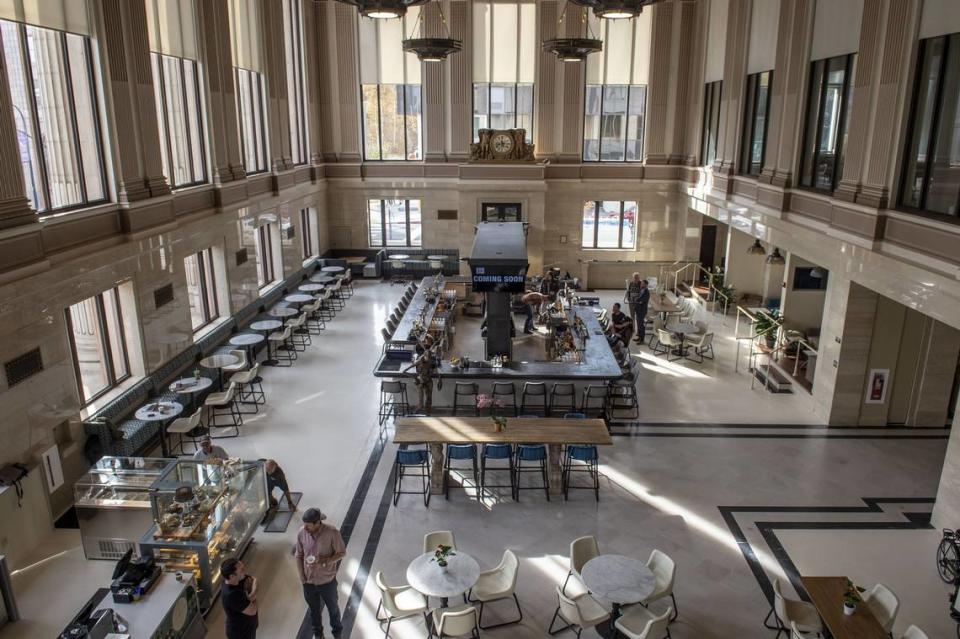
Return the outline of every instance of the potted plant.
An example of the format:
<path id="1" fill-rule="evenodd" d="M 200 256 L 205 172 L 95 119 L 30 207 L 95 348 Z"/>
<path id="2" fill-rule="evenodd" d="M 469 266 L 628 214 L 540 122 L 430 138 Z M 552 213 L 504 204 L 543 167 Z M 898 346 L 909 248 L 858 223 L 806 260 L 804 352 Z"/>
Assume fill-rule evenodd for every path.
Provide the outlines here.
<path id="1" fill-rule="evenodd" d="M 439 567 L 444 571 L 448 565 L 448 559 L 456 554 L 451 546 L 441 544 L 437 546 L 434 552 L 434 556 L 431 558 L 431 562 L 436 562 Z"/>
<path id="2" fill-rule="evenodd" d="M 857 586 L 849 579 L 847 579 L 843 597 L 843 611 L 845 615 L 850 615 L 854 614 L 858 604 L 862 602 L 861 593 L 865 592 L 864 588 Z"/>
<path id="3" fill-rule="evenodd" d="M 775 346 L 777 334 L 777 330 L 783 321 L 776 310 L 768 313 L 758 313 L 755 320 L 754 325 L 755 335 L 763 335 L 767 345 L 771 349 Z"/>
<path id="4" fill-rule="evenodd" d="M 491 416 L 494 423 L 494 430 L 499 433 L 505 431 L 507 424 L 507 417 L 503 416 Z"/>

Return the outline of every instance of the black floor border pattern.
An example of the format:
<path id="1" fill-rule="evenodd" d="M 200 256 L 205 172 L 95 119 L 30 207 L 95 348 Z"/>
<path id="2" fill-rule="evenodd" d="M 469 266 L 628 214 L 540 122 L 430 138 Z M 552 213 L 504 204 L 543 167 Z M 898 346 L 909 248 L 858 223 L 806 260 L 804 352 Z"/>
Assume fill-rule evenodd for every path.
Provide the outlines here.
<path id="1" fill-rule="evenodd" d="M 736 514 L 747 513 L 824 513 L 857 514 L 884 513 L 881 504 L 935 504 L 935 498 L 912 497 L 904 498 L 882 497 L 861 497 L 866 506 L 831 506 L 809 507 L 775 506 L 717 506 L 767 601 L 772 607 L 774 598 L 773 585 L 759 561 L 753 548 L 736 519 Z M 806 601 L 811 601 L 802 584 L 799 571 L 793 561 L 775 533 L 776 529 L 791 530 L 921 530 L 934 528 L 929 522 L 923 521 L 913 513 L 903 512 L 904 521 L 849 522 L 827 521 L 755 521 L 758 530 L 800 597 Z"/>
<path id="2" fill-rule="evenodd" d="M 752 424 L 748 425 L 720 425 L 698 424 L 686 425 L 681 423 L 665 425 L 630 422 L 610 422 L 610 434 L 614 437 L 645 438 L 714 438 L 745 439 L 826 439 L 851 440 L 949 440 L 949 431 L 945 429 L 922 429 L 898 427 L 883 429 L 891 434 L 879 433 L 870 434 L 851 432 L 857 430 L 852 428 L 792 425 L 779 426 L 775 425 L 768 426 Z M 719 432 L 673 432 L 685 428 L 705 429 L 707 428 L 785 430 L 809 429 L 816 432 L 799 433 L 795 432 L 741 433 Z M 637 428 L 657 428 L 662 430 L 647 432 L 639 432 Z M 928 434 L 921 434 L 928 430 L 936 432 Z"/>

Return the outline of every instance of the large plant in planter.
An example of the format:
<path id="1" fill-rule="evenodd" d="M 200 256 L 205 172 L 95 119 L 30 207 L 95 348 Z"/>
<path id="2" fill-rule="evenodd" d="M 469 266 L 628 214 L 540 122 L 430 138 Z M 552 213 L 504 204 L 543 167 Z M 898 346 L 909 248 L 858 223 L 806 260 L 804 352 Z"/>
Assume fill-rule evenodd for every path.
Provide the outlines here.
<path id="1" fill-rule="evenodd" d="M 773 348 L 776 343 L 777 330 L 783 321 L 778 311 L 772 311 L 768 313 L 758 313 L 754 325 L 755 335 L 763 335 L 768 347 Z"/>

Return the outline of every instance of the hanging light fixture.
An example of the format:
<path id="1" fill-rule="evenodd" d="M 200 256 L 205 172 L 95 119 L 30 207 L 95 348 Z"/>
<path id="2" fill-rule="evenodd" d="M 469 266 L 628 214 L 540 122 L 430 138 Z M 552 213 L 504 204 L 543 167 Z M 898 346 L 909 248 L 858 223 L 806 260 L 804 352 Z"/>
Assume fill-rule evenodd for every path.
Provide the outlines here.
<path id="1" fill-rule="evenodd" d="M 406 13 L 408 7 L 423 4 L 429 0 L 337 0 L 343 3 L 356 7 L 361 15 L 365 17 L 377 19 L 389 19 L 402 18 Z"/>
<path id="2" fill-rule="evenodd" d="M 594 36 L 584 13 L 581 20 L 586 24 L 587 32 L 587 37 L 559 38 L 545 40 L 542 44 L 544 51 L 555 54 L 562 62 L 582 62 L 592 53 L 603 51 L 603 41 Z M 568 3 L 565 2 L 563 10 L 557 22 L 557 31 L 561 31 L 560 26 L 565 22 Z"/>
<path id="3" fill-rule="evenodd" d="M 644 7 L 651 5 L 660 0 L 569 0 L 573 3 L 591 8 L 596 16 L 603 19 L 628 19 L 638 17 L 641 13 Z"/>
<path id="4" fill-rule="evenodd" d="M 809 274 L 811 278 L 818 279 L 822 279 L 825 275 L 825 270 L 818 266 L 816 266 L 811 269 L 810 274 Z"/>
<path id="5" fill-rule="evenodd" d="M 754 243 L 747 249 L 747 255 L 766 255 L 766 250 L 762 245 L 759 239 L 755 239 Z"/>
<path id="6" fill-rule="evenodd" d="M 405 52 L 414 53 L 421 62 L 443 62 L 450 54 L 458 52 L 462 49 L 462 41 L 449 37 L 449 29 L 442 11 L 442 3 L 437 3 L 439 9 L 441 21 L 446 37 L 409 38 L 402 41 L 402 47 Z M 417 21 L 411 30 L 411 35 L 415 33 L 423 18 L 423 11 L 420 11 Z"/>
<path id="7" fill-rule="evenodd" d="M 780 253 L 778 248 L 774 247 L 773 251 L 766 259 L 766 263 L 770 265 L 781 265 L 785 264 L 785 260 L 784 256 Z"/>

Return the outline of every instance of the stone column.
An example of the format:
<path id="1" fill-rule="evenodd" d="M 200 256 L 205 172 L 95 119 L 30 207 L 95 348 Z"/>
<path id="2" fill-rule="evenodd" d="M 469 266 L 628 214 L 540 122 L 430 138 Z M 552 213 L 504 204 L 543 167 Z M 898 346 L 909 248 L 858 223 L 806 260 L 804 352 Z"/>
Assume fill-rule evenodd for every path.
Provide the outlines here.
<path id="1" fill-rule="evenodd" d="M 556 133 L 556 99 L 558 78 L 561 74 L 557 68 L 560 63 L 554 54 L 544 51 L 542 46 L 537 46 L 537 54 L 539 58 L 534 93 L 534 136 L 535 152 L 538 159 L 555 159 L 556 147 L 555 143 Z M 558 2 L 554 0 L 544 0 L 537 5 L 538 33 L 537 42 L 557 37 Z"/>
<path id="2" fill-rule="evenodd" d="M 444 145 L 446 137 L 445 130 L 444 94 L 445 96 L 444 73 L 445 62 L 422 63 L 422 77 L 423 141 L 424 159 L 428 162 L 444 162 L 446 158 Z M 446 31 L 441 17 L 440 4 L 433 2 L 422 6 L 423 37 L 438 37 Z M 448 58 L 462 55 L 462 52 L 453 54 Z M 401 55 L 408 56 L 413 54 L 401 53 Z"/>
<path id="3" fill-rule="evenodd" d="M 285 38 L 293 36 L 284 32 L 283 7 L 280 2 L 267 1 L 259 2 L 263 38 L 266 93 L 266 117 L 269 134 L 270 165 L 274 173 L 293 169 L 290 134 L 289 101 L 286 71 Z"/>
<path id="4" fill-rule="evenodd" d="M 674 2 L 663 2 L 652 6 L 651 48 L 647 108 L 645 156 L 645 164 L 667 164 L 669 160 L 669 151 L 667 147 L 667 135 L 671 76 L 671 54 L 673 38 L 673 28 Z"/>
<path id="5" fill-rule="evenodd" d="M 958 400 L 941 474 L 940 482 L 931 520 L 932 525 L 936 528 L 956 528 L 957 522 L 960 518 L 960 400 Z"/>
<path id="6" fill-rule="evenodd" d="M 559 62 L 554 55 L 550 55 L 560 66 L 560 77 L 561 99 L 559 103 L 559 113 L 556 121 L 559 125 L 555 141 L 557 160 L 561 163 L 579 163 L 582 158 L 583 123 L 584 119 L 585 63 L 567 63 Z M 586 37 L 585 24 L 587 9 L 567 2 L 562 37 Z"/>
<path id="7" fill-rule="evenodd" d="M 26 196 L 14 115 L 5 62 L 2 35 L 0 35 L 0 230 L 35 223 L 39 219 Z"/>
<path id="8" fill-rule="evenodd" d="M 322 12 L 322 8 L 316 0 L 302 0 L 302 4 L 304 27 L 304 50 L 305 66 L 306 116 L 308 139 L 309 163 L 315 165 L 322 164 L 323 160 L 322 151 L 323 138 L 320 105 L 322 88 L 320 56 L 321 46 L 319 37 L 320 29 L 319 17 Z"/>
<path id="9" fill-rule="evenodd" d="M 670 164 L 693 165 L 697 156 L 696 144 L 702 108 L 699 97 L 702 91 L 703 67 L 703 50 L 706 44 L 705 29 L 708 3 L 697 3 L 690 0 L 680 0 L 677 11 L 679 23 L 680 45 L 678 49 L 673 130 L 671 149 L 669 159 Z"/>
<path id="10" fill-rule="evenodd" d="M 328 128 L 324 128 L 324 154 L 330 161 L 359 163 L 362 159 L 360 143 L 360 105 L 357 14 L 356 8 L 339 2 L 322 2 L 321 11 L 325 14 L 323 22 L 324 30 L 319 34 L 323 49 L 321 54 L 326 76 L 321 78 L 323 86 L 329 89 L 329 103 L 322 103 L 324 114 L 329 113 L 329 125 L 330 137 L 325 136 Z"/>
<path id="11" fill-rule="evenodd" d="M 450 94 L 448 123 L 446 129 L 446 152 L 450 160 L 462 161 L 468 159 L 472 137 L 472 70 L 473 58 L 472 35 L 472 4 L 466 0 L 450 0 L 448 11 L 449 26 L 452 37 L 462 41 L 463 47 L 461 51 L 449 57 L 446 64 L 448 75 L 448 84 Z"/>
<path id="12" fill-rule="evenodd" d="M 751 0 L 730 0 L 727 25 L 723 83 L 721 94 L 720 117 L 717 146 L 717 154 L 714 164 L 714 175 L 730 176 L 737 172 L 737 161 L 743 116 L 742 102 L 743 102 L 751 19 Z M 717 180 L 717 186 L 722 189 L 725 185 L 729 193 L 732 187 L 731 180 Z"/>
<path id="13" fill-rule="evenodd" d="M 170 188 L 163 174 L 159 131 L 150 55 L 145 3 L 122 0 L 104 0 L 95 5 L 101 14 L 104 36 L 99 40 L 104 60 L 104 78 L 113 136 L 119 143 L 114 145 L 116 162 L 115 168 L 119 202 L 129 203 L 170 193 Z"/>
<path id="14" fill-rule="evenodd" d="M 925 316 L 928 325 L 916 377 L 916 385 L 911 403 L 912 409 L 907 420 L 907 426 L 943 428 L 946 421 L 960 347 L 960 330 Z M 906 370 L 901 374 L 909 374 Z"/>
<path id="15" fill-rule="evenodd" d="M 229 13 L 227 0 L 200 0 L 197 5 L 200 25 L 199 39 L 201 59 L 207 81 L 208 95 L 208 131 L 214 184 L 224 184 L 246 177 L 242 161 L 237 120 L 237 109 L 230 34 Z"/>

